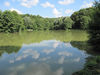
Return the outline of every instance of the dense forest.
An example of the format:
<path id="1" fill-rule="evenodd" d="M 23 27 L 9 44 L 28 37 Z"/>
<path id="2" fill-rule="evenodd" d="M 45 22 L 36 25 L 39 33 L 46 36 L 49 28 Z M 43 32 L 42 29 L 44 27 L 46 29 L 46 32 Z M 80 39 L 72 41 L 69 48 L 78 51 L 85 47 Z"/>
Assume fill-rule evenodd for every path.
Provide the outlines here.
<path id="1" fill-rule="evenodd" d="M 81 29 L 85 30 L 89 29 L 89 25 L 92 25 L 94 21 L 95 16 L 94 18 L 94 16 L 97 14 L 94 14 L 98 11 L 96 11 L 96 7 L 94 5 L 93 7 L 82 9 L 80 9 L 80 10 L 73 13 L 70 17 L 66 17 L 52 18 L 44 18 L 38 15 L 21 14 L 19 14 L 15 11 L 13 11 L 7 10 L 2 12 L 1 10 L 0 13 L 0 32 L 11 32 L 9 33 L 18 32 L 24 30 L 60 30 L 75 29 Z M 98 20 L 100 20 L 99 16 L 95 18 Z"/>
<path id="2" fill-rule="evenodd" d="M 0 12 L 0 32 L 8 32 L 13 33 L 14 32 L 18 32 L 22 30 L 62 30 L 71 29 L 72 28 L 72 24 L 74 23 L 70 17 L 66 17 L 54 18 L 44 18 L 38 15 L 37 16 L 33 15 L 25 14 L 21 15 L 16 12 L 17 11 L 11 11 L 7 10 L 3 12 L 1 10 Z"/>

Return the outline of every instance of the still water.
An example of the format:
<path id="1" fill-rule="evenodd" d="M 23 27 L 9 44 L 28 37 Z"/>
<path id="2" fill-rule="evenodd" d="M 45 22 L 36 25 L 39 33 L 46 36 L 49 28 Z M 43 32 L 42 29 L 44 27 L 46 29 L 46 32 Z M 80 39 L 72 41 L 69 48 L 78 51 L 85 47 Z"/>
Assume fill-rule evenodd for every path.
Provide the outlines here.
<path id="1" fill-rule="evenodd" d="M 72 30 L 70 31 L 40 31 L 28 32 L 18 33 L 10 34 L 0 33 L 0 75 L 72 75 L 72 73 L 73 73 L 82 69 L 83 69 L 84 65 L 86 61 L 86 58 L 90 55 L 86 53 L 86 51 L 80 49 L 74 46 L 73 41 L 75 44 L 76 42 L 79 47 L 81 45 L 77 43 L 79 42 L 83 42 L 88 40 L 88 33 L 87 35 L 86 31 Z"/>

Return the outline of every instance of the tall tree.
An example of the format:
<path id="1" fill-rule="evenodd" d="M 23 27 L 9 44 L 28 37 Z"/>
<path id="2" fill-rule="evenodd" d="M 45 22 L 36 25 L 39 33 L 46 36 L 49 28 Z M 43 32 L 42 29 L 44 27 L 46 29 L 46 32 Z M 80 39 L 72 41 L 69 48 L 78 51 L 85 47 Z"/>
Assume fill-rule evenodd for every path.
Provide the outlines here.
<path id="1" fill-rule="evenodd" d="M 56 19 L 54 23 L 54 29 L 58 30 L 61 29 L 62 30 L 71 29 L 72 27 L 73 22 L 71 18 L 69 17 L 63 17 Z"/>
<path id="2" fill-rule="evenodd" d="M 74 22 L 73 27 L 72 25 L 73 29 L 88 29 L 89 24 L 91 23 L 91 19 L 93 18 L 93 14 L 95 13 L 95 8 L 93 7 L 90 8 L 82 9 L 78 11 L 73 13 L 71 16 L 71 18 Z"/>
<path id="3" fill-rule="evenodd" d="M 69 17 L 65 17 L 63 20 L 64 28 L 64 30 L 71 29 L 73 24 L 74 24 L 73 20 Z"/>
<path id="4" fill-rule="evenodd" d="M 16 11 L 12 11 L 12 13 L 14 17 L 14 22 L 16 31 L 19 32 L 19 31 L 24 29 L 26 27 L 22 24 L 24 24 L 23 21 L 23 19 L 20 14 L 19 15 Z"/>
<path id="5" fill-rule="evenodd" d="M 0 9 L 0 32 L 1 32 L 3 28 L 2 27 L 2 11 Z"/>
<path id="6" fill-rule="evenodd" d="M 26 28 L 27 29 L 33 29 L 33 22 L 31 18 L 27 16 L 26 16 L 22 19 L 24 19 L 24 24 Z"/>
<path id="7" fill-rule="evenodd" d="M 92 19 L 91 25 L 89 25 L 89 33 L 90 35 L 89 44 L 94 47 L 92 49 L 99 51 L 100 51 L 100 0 L 99 1 L 97 0 L 95 3 L 95 10 L 94 17 Z"/>

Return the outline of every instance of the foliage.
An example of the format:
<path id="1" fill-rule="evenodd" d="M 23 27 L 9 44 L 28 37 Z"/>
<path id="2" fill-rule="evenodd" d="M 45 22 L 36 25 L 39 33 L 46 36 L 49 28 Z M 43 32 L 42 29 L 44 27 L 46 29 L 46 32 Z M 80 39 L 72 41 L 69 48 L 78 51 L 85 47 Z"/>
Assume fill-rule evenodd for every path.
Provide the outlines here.
<path id="1" fill-rule="evenodd" d="M 92 19 L 92 22 L 90 26 L 89 24 L 89 31 L 88 31 L 90 35 L 90 38 L 88 42 L 89 42 L 91 46 L 93 46 L 92 50 L 93 49 L 97 51 L 100 51 L 100 0 L 98 1 L 96 1 L 95 4 L 95 9 L 96 13 L 95 11 L 94 16 Z"/>
<path id="2" fill-rule="evenodd" d="M 23 21 L 21 17 L 19 17 L 21 16 L 16 13 L 18 12 L 12 11 L 14 12 L 8 11 L 4 11 L 2 14 L 1 21 L 0 19 L 2 27 L 1 25 L 0 27 L 0 32 L 12 32 L 10 33 L 15 32 L 17 32 L 21 30 L 23 26 Z"/>
<path id="3" fill-rule="evenodd" d="M 100 68 L 100 56 L 92 56 L 87 58 L 87 63 L 85 65 L 84 69 L 80 71 L 73 74 L 74 75 L 100 75 L 100 70 L 99 72 Z"/>
<path id="4" fill-rule="evenodd" d="M 88 29 L 89 24 L 91 23 L 91 19 L 93 18 L 93 13 L 94 15 L 95 11 L 94 9 L 96 8 L 92 7 L 90 8 L 82 9 L 78 11 L 73 13 L 71 16 L 71 18 L 74 22 L 73 26 L 71 26 L 75 29 Z"/>
<path id="5" fill-rule="evenodd" d="M 0 29 L 2 28 L 2 11 L 0 11 Z M 1 31 L 2 30 L 0 30 L 0 31 Z"/>
<path id="6" fill-rule="evenodd" d="M 32 29 L 33 27 L 33 22 L 35 21 L 32 21 L 30 17 L 26 16 L 22 19 L 24 19 L 24 24 L 26 29 Z"/>
<path id="7" fill-rule="evenodd" d="M 73 28 L 72 27 L 73 22 L 74 23 L 70 17 L 60 17 L 62 18 L 57 18 L 59 19 L 55 20 L 54 25 L 54 29 L 59 30 L 59 29 L 62 30 L 60 29 L 65 30 Z"/>
<path id="8" fill-rule="evenodd" d="M 8 32 L 12 33 L 15 32 L 19 32 L 21 30 L 60 30 L 58 29 L 62 30 L 71 29 L 72 27 L 73 22 L 70 17 L 66 17 L 56 18 L 44 18 L 38 15 L 37 16 L 33 15 L 25 14 L 21 15 L 16 13 L 18 12 L 12 11 L 13 12 L 9 11 L 3 11 L 5 12 L 0 11 L 0 32 Z"/>
<path id="9" fill-rule="evenodd" d="M 87 29 L 91 20 L 91 18 L 86 16 L 82 16 L 80 20 L 81 28 L 83 29 Z"/>

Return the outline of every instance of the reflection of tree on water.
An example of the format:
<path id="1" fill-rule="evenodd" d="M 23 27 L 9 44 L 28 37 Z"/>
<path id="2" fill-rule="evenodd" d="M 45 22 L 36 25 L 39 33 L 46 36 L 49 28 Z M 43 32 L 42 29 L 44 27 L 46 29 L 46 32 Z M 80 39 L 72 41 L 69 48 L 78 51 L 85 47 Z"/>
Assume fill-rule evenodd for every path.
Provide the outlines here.
<path id="1" fill-rule="evenodd" d="M 5 34 L 1 33 L 0 36 L 0 57 L 4 52 L 9 53 L 16 52 L 20 49 L 23 44 L 24 44 L 39 43 L 44 40 L 52 40 L 56 39 L 54 40 L 67 41 L 68 42 L 72 40 L 75 41 L 84 41 L 88 39 L 87 36 L 89 35 L 85 32 L 87 31 L 70 30 L 72 31 L 41 31 L 27 32 L 22 32 L 21 34 L 17 33 L 11 34 L 7 35 L 9 34 Z M 84 36 L 85 37 L 82 36 L 83 34 Z"/>
<path id="2" fill-rule="evenodd" d="M 85 59 L 87 60 L 85 65 L 84 68 L 83 70 L 82 68 L 82 70 L 75 73 L 72 75 L 100 75 L 100 53 L 97 51 L 95 51 L 95 47 L 100 45 L 96 45 L 96 46 L 91 43 L 93 42 L 89 43 L 91 42 L 71 42 L 71 45 L 74 47 L 79 48 L 77 49 L 87 51 L 85 52 L 89 54 L 93 56 L 89 56 L 89 57 Z M 98 51 L 100 48 L 97 47 Z M 97 41 L 96 39 L 95 41 Z M 89 39 L 89 41 L 90 41 L 90 40 Z"/>
<path id="3" fill-rule="evenodd" d="M 86 53 L 93 55 L 99 55 L 100 54 L 97 50 L 96 52 L 94 47 L 95 45 L 92 46 L 91 44 L 86 41 L 83 42 L 79 41 L 81 42 L 77 42 L 73 41 L 72 43 L 71 41 L 71 45 L 74 47 L 79 48 L 77 49 L 86 51 Z M 98 49 L 100 49 L 99 47 Z"/>
<path id="4" fill-rule="evenodd" d="M 98 31 L 90 31 L 90 40 L 88 42 L 91 46 L 92 48 L 90 49 L 100 52 L 100 30 Z"/>
<path id="5" fill-rule="evenodd" d="M 94 6 L 95 10 L 95 13 L 93 14 L 94 18 L 93 16 L 92 21 L 90 25 L 89 26 L 89 31 L 88 32 L 90 35 L 89 42 L 88 40 L 89 44 L 93 47 L 91 48 L 95 50 L 95 51 L 99 51 L 100 53 L 100 0 L 95 0 L 95 5 L 94 3 L 95 8 Z"/>
<path id="6" fill-rule="evenodd" d="M 12 46 L 0 46 L 0 57 L 4 52 L 5 54 L 5 52 L 9 54 L 14 52 L 17 53 L 20 49 L 22 47 Z"/>
<path id="7" fill-rule="evenodd" d="M 87 42 L 71 42 L 71 45 L 74 47 L 78 48 L 79 50 L 83 50 L 87 52 L 87 53 L 92 55 L 93 56 L 89 56 L 87 59 L 86 57 L 87 61 L 85 65 L 83 70 L 82 68 L 82 70 L 75 73 L 72 75 L 100 75 L 100 40 L 97 39 L 100 39 L 100 37 L 95 36 L 97 37 L 96 38 L 92 36 L 91 36 L 90 40 Z M 98 34 L 97 32 L 96 34 Z"/>
<path id="8" fill-rule="evenodd" d="M 75 75 L 100 75 L 100 56 L 90 56 L 92 57 L 88 57 L 86 63 L 84 67 L 85 68 L 75 73 L 72 74 Z"/>
<path id="9" fill-rule="evenodd" d="M 89 35 L 90 39 L 86 42 L 87 41 L 83 42 L 71 42 L 71 45 L 74 47 L 78 48 L 80 50 L 85 50 L 87 53 L 92 55 L 93 56 L 89 56 L 87 59 L 86 57 L 87 61 L 85 65 L 83 70 L 82 68 L 82 70 L 75 73 L 72 75 L 100 75 L 100 30 L 95 30 L 95 26 L 93 31 L 92 28 L 89 32 L 90 36 Z"/>

